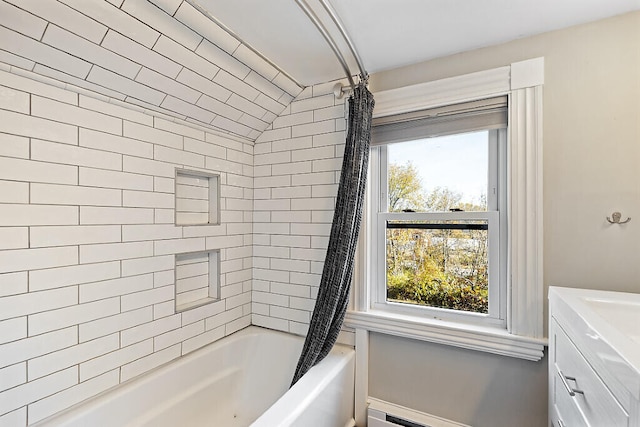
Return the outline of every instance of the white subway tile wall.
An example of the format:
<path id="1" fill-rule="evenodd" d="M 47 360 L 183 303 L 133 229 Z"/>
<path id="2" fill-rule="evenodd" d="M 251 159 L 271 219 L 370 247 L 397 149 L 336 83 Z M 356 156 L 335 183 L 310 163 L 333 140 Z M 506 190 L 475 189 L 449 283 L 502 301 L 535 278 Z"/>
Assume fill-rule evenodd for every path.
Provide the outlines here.
<path id="1" fill-rule="evenodd" d="M 54 0 L 45 2 L 32 0 L 0 0 L 0 60 L 12 66 L 53 78 L 70 85 L 86 89 L 178 118 L 192 121 L 223 132 L 255 140 L 269 124 L 303 89 L 184 0 L 155 0 L 150 2 L 137 0 Z M 69 111 L 79 112 L 79 120 L 97 119 L 87 111 L 61 107 L 58 114 L 70 117 Z M 15 98 L 16 105 L 2 108 L 15 111 L 25 105 Z M 108 127 L 110 119 L 101 123 Z M 300 129 L 307 134 L 311 129 Z"/>
<path id="2" fill-rule="evenodd" d="M 298 334 L 306 334 L 319 284 L 330 231 L 345 139 L 346 98 L 338 99 L 329 91 L 334 83 L 309 87 L 284 110 L 256 141 L 254 149 L 254 209 L 252 324 Z"/>
<path id="3" fill-rule="evenodd" d="M 251 324 L 253 156 L 253 141 L 213 133 L 210 129 L 164 117 L 153 116 L 95 94 L 73 92 L 24 76 L 29 73 L 7 66 L 0 73 L 0 426 L 30 424 Z M 219 225 L 174 226 L 176 169 L 186 168 L 208 175 L 216 174 L 220 182 L 221 217 L 231 219 Z M 176 273 L 180 281 L 197 275 L 197 271 L 175 270 L 175 254 L 197 251 L 214 251 L 219 257 L 220 288 L 216 303 L 181 312 L 175 311 Z M 70 32 L 50 36 L 67 37 L 82 29 L 85 33 L 75 35 L 78 49 L 99 39 L 101 25 L 93 21 L 93 28 L 67 26 Z M 0 1 L 0 8 L 23 17 L 10 23 L 33 37 L 39 27 L 25 28 L 39 22 L 37 17 Z M 86 2 L 65 1 L 90 16 L 101 12 L 116 20 L 124 13 L 109 4 L 99 7 Z M 45 8 L 39 1 L 15 3 L 42 12 L 43 18 L 59 21 L 61 2 Z M 145 30 L 138 42 L 153 41 L 156 34 Z M 68 19 L 80 23 L 90 18 L 74 14 Z M 134 21 L 141 26 L 134 18 L 118 21 L 125 28 Z M 127 10 L 134 14 L 136 1 Z M 180 37 L 193 38 L 187 31 Z M 159 61 L 153 54 L 146 59 Z"/>

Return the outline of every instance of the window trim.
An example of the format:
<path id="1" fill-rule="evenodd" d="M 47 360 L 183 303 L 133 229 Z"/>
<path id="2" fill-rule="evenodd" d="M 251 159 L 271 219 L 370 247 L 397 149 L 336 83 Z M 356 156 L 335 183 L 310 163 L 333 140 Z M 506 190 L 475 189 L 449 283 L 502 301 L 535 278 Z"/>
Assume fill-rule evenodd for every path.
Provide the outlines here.
<path id="1" fill-rule="evenodd" d="M 494 69 L 376 93 L 375 118 L 501 95 L 509 95 L 509 115 L 507 179 L 509 233 L 507 248 L 508 265 L 507 270 L 507 327 L 481 326 L 378 311 L 370 307 L 371 282 L 375 274 L 367 268 L 376 257 L 366 232 L 361 233 L 354 279 L 354 289 L 352 303 L 344 324 L 353 328 L 384 333 L 531 360 L 541 360 L 546 342 L 543 329 L 543 298 L 542 183 L 542 92 L 544 81 L 544 58 L 535 58 Z M 365 201 L 366 213 L 363 217 L 363 230 L 376 224 L 369 201 Z"/>

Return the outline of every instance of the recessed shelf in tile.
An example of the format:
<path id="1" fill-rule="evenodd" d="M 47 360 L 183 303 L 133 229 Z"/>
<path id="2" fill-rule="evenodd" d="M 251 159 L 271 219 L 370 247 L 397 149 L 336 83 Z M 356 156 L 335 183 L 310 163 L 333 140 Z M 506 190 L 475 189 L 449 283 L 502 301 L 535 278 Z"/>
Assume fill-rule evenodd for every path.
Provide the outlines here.
<path id="1" fill-rule="evenodd" d="M 175 294 L 176 311 L 178 312 L 213 302 L 218 301 L 220 297 L 220 287 L 219 272 L 220 250 L 213 250 L 192 253 L 176 254 L 175 259 Z"/>
<path id="2" fill-rule="evenodd" d="M 175 193 L 176 225 L 204 225 L 219 224 L 219 195 L 220 179 L 219 175 L 182 169 L 176 169 L 176 188 Z"/>

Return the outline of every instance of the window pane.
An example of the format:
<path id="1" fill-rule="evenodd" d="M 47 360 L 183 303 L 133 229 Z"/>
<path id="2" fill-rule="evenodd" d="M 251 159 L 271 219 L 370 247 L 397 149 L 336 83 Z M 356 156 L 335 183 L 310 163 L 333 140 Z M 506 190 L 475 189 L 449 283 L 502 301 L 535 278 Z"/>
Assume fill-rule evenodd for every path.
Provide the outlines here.
<path id="1" fill-rule="evenodd" d="M 388 212 L 408 211 L 431 212 L 456 210 L 471 211 L 487 211 L 488 175 L 489 131 L 477 132 L 417 140 L 388 145 Z"/>
<path id="2" fill-rule="evenodd" d="M 488 313 L 488 222 L 483 220 L 415 221 L 395 221 L 387 221 L 386 233 L 387 301 L 482 313 Z"/>

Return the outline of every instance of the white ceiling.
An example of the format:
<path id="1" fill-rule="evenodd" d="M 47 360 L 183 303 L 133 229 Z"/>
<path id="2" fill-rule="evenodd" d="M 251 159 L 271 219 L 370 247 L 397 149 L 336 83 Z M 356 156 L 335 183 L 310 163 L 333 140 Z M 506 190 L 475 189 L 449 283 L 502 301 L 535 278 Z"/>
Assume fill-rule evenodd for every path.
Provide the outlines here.
<path id="1" fill-rule="evenodd" d="M 352 39 L 369 73 L 381 71 L 491 45 L 620 14 L 640 9 L 640 0 L 330 0 Z M 294 0 L 196 0 L 206 9 L 247 43 L 263 54 L 304 86 L 344 77 L 342 69 L 325 41 Z M 329 29 L 334 29 L 316 0 L 307 0 Z M 353 73 L 358 74 L 355 62 L 341 40 L 342 49 Z"/>

